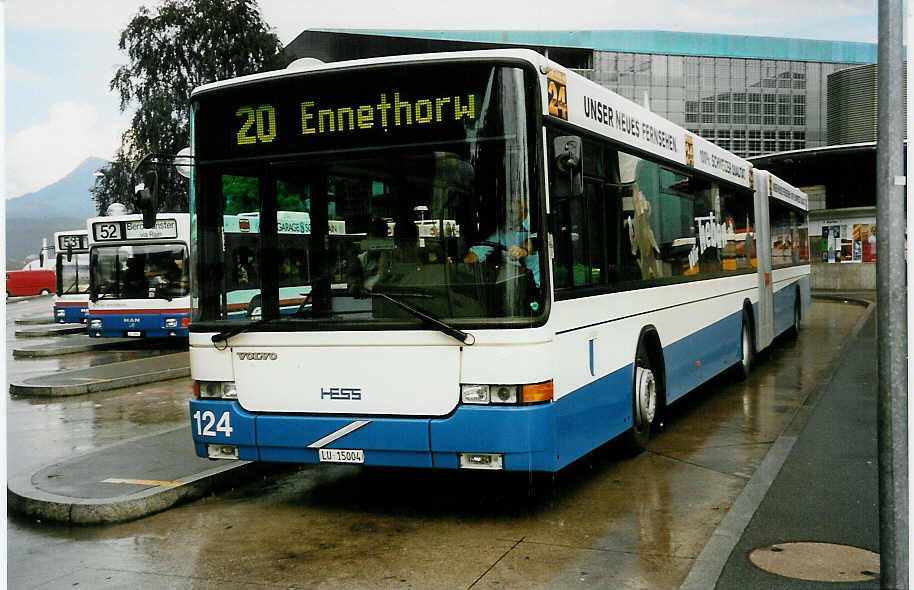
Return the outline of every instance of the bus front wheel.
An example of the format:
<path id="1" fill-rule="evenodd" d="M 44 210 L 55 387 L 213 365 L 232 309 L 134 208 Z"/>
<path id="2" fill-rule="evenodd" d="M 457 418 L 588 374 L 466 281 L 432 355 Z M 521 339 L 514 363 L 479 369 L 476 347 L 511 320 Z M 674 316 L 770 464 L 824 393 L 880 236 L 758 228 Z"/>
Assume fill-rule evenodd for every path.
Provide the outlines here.
<path id="1" fill-rule="evenodd" d="M 661 396 L 655 368 L 643 342 L 639 346 L 634 365 L 633 388 L 633 426 L 625 435 L 625 445 L 632 454 L 637 454 L 646 449 L 657 419 Z"/>

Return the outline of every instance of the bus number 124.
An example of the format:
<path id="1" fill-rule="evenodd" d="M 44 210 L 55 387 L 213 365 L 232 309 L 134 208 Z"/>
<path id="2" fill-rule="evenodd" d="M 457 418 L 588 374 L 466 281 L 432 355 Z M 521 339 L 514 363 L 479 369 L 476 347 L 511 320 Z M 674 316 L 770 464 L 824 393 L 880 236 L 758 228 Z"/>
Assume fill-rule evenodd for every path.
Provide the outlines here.
<path id="1" fill-rule="evenodd" d="M 196 431 L 198 436 L 206 436 L 215 437 L 221 432 L 226 438 L 230 438 L 233 430 L 230 424 L 230 416 L 229 412 L 223 412 L 217 422 L 215 414 L 211 411 L 207 410 L 202 412 L 198 410 L 193 415 Z"/>

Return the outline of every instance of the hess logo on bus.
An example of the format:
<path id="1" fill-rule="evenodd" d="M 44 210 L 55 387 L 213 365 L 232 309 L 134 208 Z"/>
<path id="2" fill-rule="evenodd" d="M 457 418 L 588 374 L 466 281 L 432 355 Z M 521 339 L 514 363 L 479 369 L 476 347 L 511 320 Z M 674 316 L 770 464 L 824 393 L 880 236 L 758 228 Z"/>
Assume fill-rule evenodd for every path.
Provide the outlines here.
<path id="1" fill-rule="evenodd" d="M 238 360 L 277 360 L 278 356 L 276 352 L 237 352 Z"/>

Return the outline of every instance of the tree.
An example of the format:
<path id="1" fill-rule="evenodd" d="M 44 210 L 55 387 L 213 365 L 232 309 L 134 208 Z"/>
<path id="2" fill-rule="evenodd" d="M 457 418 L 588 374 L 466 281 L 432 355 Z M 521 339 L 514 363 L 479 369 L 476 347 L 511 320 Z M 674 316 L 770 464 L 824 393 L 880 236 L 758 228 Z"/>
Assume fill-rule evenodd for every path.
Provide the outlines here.
<path id="1" fill-rule="evenodd" d="M 197 85 L 283 67 L 292 60 L 284 54 L 280 41 L 263 20 L 255 0 L 165 0 L 154 12 L 142 5 L 120 36 L 119 49 L 128 53 L 129 64 L 120 66 L 110 83 L 110 89 L 119 92 L 122 113 L 136 105 L 130 129 L 125 135 L 116 160 L 102 172 L 91 192 L 102 214 L 111 201 L 133 200 L 133 187 L 113 180 L 122 178 L 126 166 L 131 169 L 143 156 L 151 153 L 174 154 L 189 144 L 189 117 L 190 93 Z M 172 166 L 159 164 L 159 209 L 171 211 L 188 211 L 187 181 L 172 172 Z"/>

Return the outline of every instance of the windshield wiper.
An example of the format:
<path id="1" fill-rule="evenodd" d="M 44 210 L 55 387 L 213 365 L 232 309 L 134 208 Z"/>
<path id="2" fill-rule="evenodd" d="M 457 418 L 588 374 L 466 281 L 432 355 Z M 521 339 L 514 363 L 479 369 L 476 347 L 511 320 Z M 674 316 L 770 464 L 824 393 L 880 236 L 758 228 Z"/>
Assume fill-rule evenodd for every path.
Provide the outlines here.
<path id="1" fill-rule="evenodd" d="M 224 350 L 226 345 L 229 338 L 257 327 L 266 325 L 274 321 L 273 319 L 260 319 L 238 326 L 226 329 L 212 336 L 211 340 L 218 350 Z M 223 348 L 219 348 L 218 343 L 221 342 L 225 345 Z"/>
<path id="2" fill-rule="evenodd" d="M 372 297 L 379 297 L 391 302 L 420 320 L 436 329 L 468 346 L 475 344 L 475 336 L 443 322 L 412 306 L 405 302 L 393 297 L 386 293 L 377 291 L 371 291 L 367 294 Z"/>

